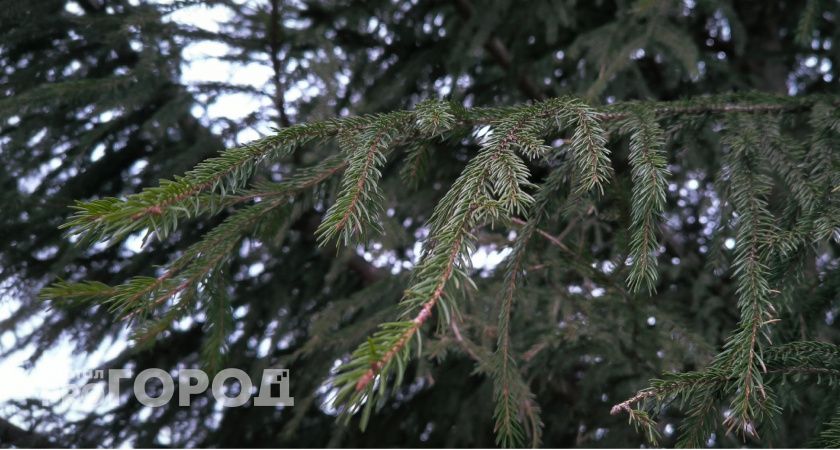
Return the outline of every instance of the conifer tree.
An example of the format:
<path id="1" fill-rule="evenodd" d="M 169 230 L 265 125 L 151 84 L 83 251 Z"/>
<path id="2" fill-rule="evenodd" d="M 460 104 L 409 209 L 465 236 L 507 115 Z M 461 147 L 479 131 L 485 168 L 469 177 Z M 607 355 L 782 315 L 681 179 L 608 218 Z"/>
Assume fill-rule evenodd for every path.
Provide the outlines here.
<path id="1" fill-rule="evenodd" d="M 386 445 L 408 441 L 457 446 L 622 445 L 840 445 L 840 417 L 836 410 L 840 355 L 835 327 L 840 231 L 840 101 L 833 78 L 836 3 L 815 1 L 795 7 L 786 2 L 648 1 L 577 6 L 572 2 L 536 2 L 525 9 L 504 1 L 482 9 L 467 1 L 405 3 L 270 2 L 257 8 L 225 2 L 207 2 L 235 12 L 227 27 L 215 34 L 166 20 L 176 6 L 86 1 L 79 12 L 53 0 L 44 15 L 29 7 L 3 12 L 3 58 L 8 99 L 0 102 L 5 146 L 35 150 L 31 162 L 21 150 L 1 153 L 14 171 L 5 183 L 43 163 L 60 139 L 58 163 L 33 192 L 18 187 L 3 204 L 76 200 L 62 226 L 64 239 L 44 231 L 58 220 L 42 206 L 3 225 L 13 232 L 31 222 L 38 227 L 2 248 L 10 289 L 41 297 L 24 301 L 3 327 L 20 327 L 45 304 L 55 311 L 38 331 L 22 334 L 14 348 L 37 344 L 37 356 L 67 332 L 87 351 L 127 325 L 131 347 L 104 365 L 172 368 L 197 363 L 210 370 L 241 365 L 251 373 L 276 365 L 292 368 L 296 407 L 271 412 L 250 406 L 207 424 L 215 409 L 209 395 L 185 414 L 165 406 L 144 419 L 136 405 L 124 400 L 107 418 L 59 419 L 50 431 L 31 426 L 38 438 L 77 445 L 266 445 Z M 268 61 L 274 72 L 267 85 L 269 108 L 219 134 L 219 124 L 196 119 L 189 108 L 237 86 L 223 83 L 187 87 L 178 80 L 177 49 L 188 39 L 223 40 L 236 61 Z M 103 187 L 93 184 L 104 166 L 84 160 L 100 145 L 123 164 L 145 161 L 137 180 L 125 184 L 120 170 Z M 237 144 L 232 137 L 259 117 L 269 117 L 278 127 L 268 135 Z M 289 105 L 283 90 L 313 85 L 325 94 Z M 63 60 L 54 40 L 87 57 L 84 65 Z M 477 255 L 495 249 L 502 260 L 496 267 L 476 267 Z M 142 239 L 147 250 L 132 256 L 121 250 L 129 239 Z M 49 405 L 15 404 L 14 411 L 53 411 Z M 525 16 L 540 32 L 511 26 Z M 37 61 L 53 64 L 52 72 L 31 66 Z M 353 74 L 338 86 L 335 74 Z M 782 35 L 785 52 L 773 47 Z"/>

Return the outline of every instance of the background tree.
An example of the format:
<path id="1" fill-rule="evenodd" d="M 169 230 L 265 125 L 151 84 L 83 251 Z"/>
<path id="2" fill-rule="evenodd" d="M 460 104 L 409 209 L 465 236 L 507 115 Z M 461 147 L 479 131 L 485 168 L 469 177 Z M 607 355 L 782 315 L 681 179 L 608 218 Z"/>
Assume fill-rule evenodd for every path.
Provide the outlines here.
<path id="1" fill-rule="evenodd" d="M 32 351 L 30 362 L 67 337 L 82 355 L 129 330 L 130 346 L 102 367 L 238 366 L 256 375 L 271 365 L 291 368 L 296 407 L 219 409 L 208 395 L 187 407 L 144 408 L 133 400 L 77 419 L 38 399 L 4 405 L 3 444 L 239 446 L 339 446 L 542 444 L 554 446 L 629 446 L 657 436 L 663 445 L 803 445 L 816 436 L 836 440 L 836 284 L 837 180 L 836 2 L 561 2 L 293 2 L 202 2 L 231 13 L 215 32 L 171 20 L 178 8 L 195 6 L 108 0 L 5 2 L 0 14 L 2 184 L 3 288 L 14 309 L 0 326 L 15 337 L 3 352 Z M 189 83 L 182 76 L 185 49 L 197 41 L 222 43 L 227 61 L 270 70 L 263 87 L 231 82 Z M 205 114 L 222 93 L 252 94 L 259 107 L 240 121 Z M 380 399 L 371 418 L 363 411 L 389 372 L 397 393 Z M 341 409 L 358 410 L 366 431 L 334 424 Z M 503 265 L 469 266 L 486 253 L 507 256 Z M 281 129 L 249 143 L 246 130 L 263 130 L 268 122 Z M 136 255 L 125 243 L 143 238 L 148 242 Z M 408 318 L 367 337 L 402 313 Z M 234 148 L 189 171 L 223 148 Z M 57 228 L 70 220 L 72 237 Z M 84 199 L 76 213 L 63 208 Z M 626 413 L 645 433 L 628 426 Z"/>

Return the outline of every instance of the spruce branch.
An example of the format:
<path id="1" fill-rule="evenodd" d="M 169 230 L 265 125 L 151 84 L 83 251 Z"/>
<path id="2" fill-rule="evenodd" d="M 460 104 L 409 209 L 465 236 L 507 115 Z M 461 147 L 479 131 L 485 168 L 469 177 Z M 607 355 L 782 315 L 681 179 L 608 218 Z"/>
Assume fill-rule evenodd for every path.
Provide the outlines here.
<path id="1" fill-rule="evenodd" d="M 725 389 L 729 381 L 726 372 L 711 368 L 701 372 L 669 373 L 661 379 L 651 380 L 649 388 L 640 391 L 632 397 L 613 406 L 610 412 L 612 416 L 627 412 L 630 421 L 638 430 L 643 432 L 651 445 L 656 445 L 659 435 L 652 418 L 648 412 L 650 410 L 658 411 L 662 408 L 656 405 L 663 405 L 680 400 L 684 403 L 688 403 L 688 414 L 681 425 L 678 443 L 679 447 L 702 447 L 717 422 L 713 417 L 715 402 L 713 401 L 714 393 Z M 645 405 L 652 401 L 655 405 Z M 633 404 L 638 404 L 639 408 L 634 408 Z"/>
<path id="2" fill-rule="evenodd" d="M 136 339 L 152 340 L 185 313 L 200 307 L 207 311 L 205 361 L 219 364 L 230 329 L 230 291 L 224 280 L 225 265 L 243 235 L 268 222 L 289 223 L 311 206 L 307 200 L 327 178 L 345 170 L 334 204 L 330 205 L 317 232 L 320 243 L 333 239 L 348 245 L 378 230 L 384 195 L 380 183 L 387 156 L 399 145 L 410 144 L 403 175 L 417 184 L 430 157 L 429 143 L 488 127 L 479 142 L 480 148 L 436 206 L 427 224 L 429 236 L 423 243 L 423 255 L 399 304 L 400 313 L 395 322 L 384 323 L 357 348 L 329 381 L 337 390 L 336 403 L 346 418 L 359 411 L 363 428 L 390 388 L 398 390 L 414 349 L 421 356 L 423 327 L 436 314 L 459 335 L 451 317 L 458 314 L 460 290 L 471 287 L 470 258 L 476 244 L 475 230 L 488 223 L 516 223 L 522 228 L 510 257 L 499 304 L 498 331 L 495 353 L 481 358 L 481 369 L 493 377 L 497 442 L 506 446 L 521 445 L 528 435 L 538 442 L 541 425 L 538 406 L 517 363 L 512 327 L 530 239 L 539 234 L 570 258 L 562 263 L 607 286 L 621 271 L 605 274 L 592 267 L 564 243 L 565 231 L 556 236 L 541 229 L 557 198 L 564 199 L 563 215 L 594 191 L 602 194 L 612 172 L 603 123 L 612 122 L 629 137 L 632 182 L 630 289 L 654 289 L 656 282 L 657 221 L 665 206 L 666 165 L 662 124 L 687 119 L 681 116 L 726 114 L 724 177 L 729 187 L 725 200 L 734 207 L 737 238 L 733 265 L 741 320 L 718 357 L 705 371 L 667 375 L 611 410 L 614 414 L 622 412 L 652 440 L 657 438 L 653 412 L 646 407 L 680 400 L 688 407 L 679 442 L 700 444 L 718 422 L 714 411 L 720 401 L 730 399 L 733 413 L 726 424 L 751 435 L 776 409 L 771 383 L 785 377 L 796 380 L 814 376 L 834 382 L 840 378 L 835 349 L 802 342 L 788 348 L 770 343 L 770 325 L 778 321 L 771 285 L 777 283 L 775 258 L 796 256 L 809 245 L 837 231 L 840 215 L 836 200 L 838 178 L 820 164 L 821 158 L 836 163 L 832 150 L 840 124 L 831 98 L 737 95 L 668 102 L 638 102 L 593 108 L 574 98 L 560 98 L 522 106 L 468 109 L 441 101 L 425 101 L 412 110 L 296 126 L 204 162 L 184 176 L 123 199 L 103 199 L 79 204 L 68 228 L 86 239 L 118 241 L 127 234 L 148 228 L 165 237 L 184 219 L 234 209 L 228 218 L 172 262 L 156 277 L 135 277 L 116 287 L 90 281 L 57 283 L 43 291 L 43 297 L 102 303 L 124 317 L 143 319 Z M 246 186 L 259 162 L 280 159 L 306 143 L 322 143 L 335 138 L 343 151 L 313 168 L 301 170 L 282 182 Z M 781 136 L 782 126 L 775 116 L 811 111 L 811 148 L 792 146 Z M 797 203 L 775 219 L 769 201 L 774 182 L 771 172 L 784 182 Z M 565 158 L 537 188 L 524 159 L 546 159 Z M 567 145 L 555 150 L 545 144 L 545 138 L 561 136 Z M 569 218 L 567 230 L 581 228 L 575 218 Z M 369 319 L 355 334 L 366 332 L 374 321 Z M 789 217 L 795 227 L 779 230 Z M 620 281 L 615 289 L 626 294 Z"/>
<path id="3" fill-rule="evenodd" d="M 497 445 L 506 448 L 514 448 L 524 446 L 526 435 L 530 435 L 533 447 L 537 447 L 541 440 L 542 428 L 543 424 L 540 418 L 540 411 L 536 402 L 536 398 L 521 374 L 511 349 L 510 334 L 510 317 L 514 295 L 513 291 L 514 287 L 509 284 L 505 291 L 502 308 L 499 319 L 499 325 L 503 327 L 500 331 L 496 351 L 492 358 L 491 372 L 494 382 L 494 400 L 495 404 L 494 415 L 495 422 L 494 429 Z M 516 283 L 512 280 L 508 283 Z"/>
<path id="4" fill-rule="evenodd" d="M 507 270 L 498 322 L 498 331 L 497 348 L 494 356 L 496 360 L 492 371 L 494 382 L 495 417 L 496 423 L 494 428 L 497 444 L 507 448 L 521 446 L 524 441 L 524 433 L 518 407 L 528 401 L 533 401 L 530 391 L 522 380 L 511 347 L 510 324 L 518 278 L 523 276 L 522 263 L 525 256 L 524 248 L 529 240 L 534 228 L 526 226 L 523 235 L 517 240 L 517 244 Z"/>
<path id="5" fill-rule="evenodd" d="M 153 309 L 175 297 L 197 287 L 203 281 L 227 258 L 238 240 L 238 236 L 276 208 L 286 203 L 285 200 L 274 200 L 261 202 L 244 209 L 229 217 L 220 225 L 207 234 L 203 239 L 186 250 L 183 255 L 168 265 L 166 270 L 159 277 L 135 277 L 123 284 L 113 287 L 107 287 L 103 284 L 92 285 L 88 282 L 76 283 L 60 282 L 42 290 L 41 297 L 47 299 L 69 299 L 95 301 L 106 297 L 111 311 L 127 319 L 146 315 Z"/>
<path id="6" fill-rule="evenodd" d="M 807 0 L 804 10 L 799 19 L 795 32 L 794 38 L 797 43 L 805 47 L 810 47 L 813 36 L 823 10 L 822 0 Z"/>
<path id="7" fill-rule="evenodd" d="M 718 360 L 704 371 L 666 374 L 660 379 L 651 380 L 650 387 L 639 391 L 632 397 L 613 406 L 610 412 L 614 415 L 625 413 L 632 414 L 639 410 L 660 410 L 665 405 L 674 402 L 687 406 L 688 415 L 680 427 L 678 447 L 703 447 L 710 434 L 718 424 L 717 400 L 722 394 L 734 392 L 737 398 L 737 390 L 743 382 L 743 375 L 730 370 L 726 361 Z M 840 346 L 824 342 L 808 341 L 797 341 L 789 343 L 769 346 L 764 349 L 762 356 L 766 369 L 765 373 L 770 377 L 800 377 L 807 376 L 826 377 L 840 381 Z"/>
<path id="8" fill-rule="evenodd" d="M 406 157 L 400 172 L 400 176 L 403 182 L 412 189 L 417 189 L 425 176 L 429 160 L 431 156 L 431 147 L 425 142 L 419 140 L 410 144 L 406 152 Z"/>
<path id="9" fill-rule="evenodd" d="M 821 186 L 809 179 L 807 167 L 804 163 L 806 159 L 805 155 L 806 151 L 803 144 L 780 134 L 780 116 L 764 122 L 762 129 L 762 142 L 759 148 L 764 153 L 764 157 L 769 163 L 775 173 L 782 179 L 794 198 L 794 205 L 798 205 L 803 214 L 811 215 L 821 202 Z"/>
<path id="10" fill-rule="evenodd" d="M 575 130 L 570 143 L 573 150 L 573 157 L 580 172 L 578 191 L 589 191 L 595 189 L 603 195 L 604 184 L 606 184 L 611 173 L 609 153 L 605 146 L 606 140 L 604 131 L 599 123 L 601 115 L 580 101 L 571 101 L 568 109 L 562 114 L 574 121 Z"/>
<path id="11" fill-rule="evenodd" d="M 633 262 L 627 280 L 630 289 L 637 292 L 645 287 L 648 292 L 653 292 L 658 278 L 656 253 L 659 246 L 655 233 L 658 223 L 658 219 L 664 210 L 666 198 L 667 161 L 663 151 L 664 141 L 663 133 L 652 113 L 647 110 L 638 110 L 634 115 L 629 117 L 622 125 L 623 132 L 630 133 L 630 160 L 633 185 L 631 214 L 632 222 L 630 253 Z"/>
<path id="12" fill-rule="evenodd" d="M 468 166 L 447 194 L 441 204 L 449 197 L 449 203 L 454 203 L 454 196 L 469 195 L 461 198 L 469 202 L 457 211 L 457 215 L 439 229 L 439 242 L 425 256 L 415 275 L 416 282 L 407 290 L 401 303 L 406 317 L 412 311 L 417 311 L 409 321 L 392 322 L 381 325 L 380 330 L 354 352 L 349 361 L 341 366 L 332 383 L 340 389 L 335 401 L 347 413 L 353 414 L 364 404 L 361 427 L 366 425 L 372 407 L 377 401 L 377 396 L 384 394 L 391 369 L 397 365 L 395 386 L 399 386 L 408 358 L 410 341 L 415 335 L 420 343 L 419 330 L 431 315 L 434 308 L 444 301 L 447 283 L 457 270 L 457 264 L 465 264 L 469 246 L 465 241 L 470 238 L 469 234 L 486 203 L 484 175 L 480 180 L 471 178 L 477 171 L 481 171 L 480 162 L 476 157 Z M 379 387 L 374 391 L 377 382 Z"/>
<path id="13" fill-rule="evenodd" d="M 354 352 L 349 361 L 341 366 L 332 383 L 340 388 L 335 403 L 344 407 L 345 413 L 353 413 L 365 402 L 361 425 L 365 427 L 377 395 L 383 395 L 387 385 L 387 379 L 394 363 L 397 365 L 395 387 L 400 385 L 403 373 L 409 357 L 409 344 L 411 339 L 416 336 L 419 344 L 420 340 L 419 330 L 430 317 L 434 308 L 444 300 L 446 285 L 456 270 L 456 265 L 464 250 L 464 240 L 467 234 L 466 226 L 472 223 L 477 207 L 473 206 L 461 218 L 461 225 L 449 240 L 446 246 L 449 250 L 448 254 L 435 253 L 429 256 L 420 271 L 436 272 L 435 277 L 430 280 L 420 280 L 407 290 L 405 299 L 401 302 L 406 310 L 421 300 L 419 311 L 410 321 L 393 322 L 382 324 L 380 330 Z M 375 381 L 380 385 L 375 391 Z"/>
<path id="14" fill-rule="evenodd" d="M 74 214 L 62 228 L 68 229 L 70 234 L 80 236 L 84 242 L 94 242 L 104 240 L 114 243 L 131 233 L 146 229 L 154 230 L 159 237 L 163 238 L 176 228 L 180 219 L 194 217 L 209 209 L 213 213 L 213 205 L 200 202 L 199 194 L 206 192 L 218 192 L 223 196 L 240 191 L 260 163 L 267 160 L 275 160 L 292 152 L 301 145 L 313 140 L 327 138 L 348 127 L 356 126 L 371 118 L 354 118 L 299 125 L 279 130 L 276 134 L 250 143 L 244 146 L 223 151 L 219 156 L 204 161 L 185 174 L 171 181 L 165 180 L 157 187 L 147 188 L 124 199 L 108 198 L 76 203 Z"/>
<path id="15" fill-rule="evenodd" d="M 124 199 L 106 198 L 76 203 L 75 213 L 63 227 L 71 234 L 80 236 L 84 242 L 108 241 L 114 243 L 132 233 L 145 229 L 153 230 L 162 238 L 176 228 L 179 221 L 206 212 L 215 213 L 217 205 L 203 201 L 200 193 L 217 192 L 223 197 L 241 190 L 260 162 L 279 159 L 309 142 L 344 136 L 355 140 L 360 130 L 369 130 L 378 123 L 381 129 L 392 120 L 416 120 L 414 126 L 426 135 L 439 134 L 451 129 L 480 125 L 497 125 L 526 113 L 535 114 L 535 120 L 527 124 L 533 131 L 546 125 L 540 120 L 555 116 L 558 129 L 571 125 L 576 127 L 571 140 L 575 160 L 585 175 L 580 178 L 582 191 L 597 188 L 600 192 L 609 175 L 609 153 L 604 146 L 605 138 L 599 121 L 625 120 L 631 115 L 627 105 L 609 106 L 595 109 L 574 98 L 560 98 L 520 107 L 462 109 L 444 102 L 427 102 L 420 104 L 414 114 L 404 112 L 337 119 L 293 126 L 280 130 L 275 134 L 240 147 L 224 151 L 220 156 L 206 160 L 182 176 L 162 181 L 160 186 L 145 189 Z M 639 102 L 629 106 L 653 110 L 657 116 L 688 114 L 781 112 L 808 109 L 818 102 L 817 98 L 805 96 L 794 98 L 752 94 L 748 95 L 711 97 L 689 101 L 663 102 Z M 363 154 L 371 158 L 357 157 L 356 187 L 367 188 L 368 183 L 357 184 L 367 178 L 381 161 L 378 157 L 383 150 L 368 139 L 374 151 Z M 533 132 L 520 135 L 518 145 L 527 156 L 533 157 L 545 152 Z M 349 194 L 345 200 L 351 214 L 338 231 L 350 229 L 350 234 L 356 231 L 346 225 L 354 213 L 363 218 L 365 214 Z M 828 99 L 828 104 L 835 105 L 838 101 Z M 345 188 L 345 194 L 353 189 Z"/>
<path id="16" fill-rule="evenodd" d="M 815 341 L 796 341 L 770 347 L 765 350 L 765 356 L 768 372 L 783 374 L 805 373 L 826 374 L 833 372 L 840 373 L 840 346 L 830 343 Z"/>
<path id="17" fill-rule="evenodd" d="M 771 188 L 771 180 L 761 170 L 765 165 L 757 149 L 759 134 L 755 121 L 736 116 L 729 116 L 724 141 L 731 149 L 727 159 L 731 188 L 731 200 L 738 215 L 738 228 L 734 262 L 738 300 L 741 316 L 738 330 L 730 338 L 718 358 L 738 381 L 736 394 L 732 402 L 732 415 L 727 419 L 729 430 L 737 428 L 746 435 L 756 435 L 756 419 L 772 411 L 772 397 L 761 376 L 767 369 L 762 357 L 762 339 L 770 341 L 766 329 L 773 321 L 775 310 L 770 300 L 771 291 L 766 260 L 768 243 L 774 232 L 773 220 L 765 199 Z"/>
<path id="18" fill-rule="evenodd" d="M 372 124 L 348 140 L 349 144 L 356 144 L 351 148 L 347 149 L 349 156 L 348 166 L 343 179 L 340 194 L 328 211 L 316 233 L 321 244 L 336 238 L 345 245 L 349 244 L 357 237 L 362 237 L 365 232 L 382 232 L 378 219 L 384 197 L 378 182 L 381 177 L 381 169 L 385 163 L 386 152 L 391 148 L 392 143 L 400 139 L 413 118 L 412 114 L 400 112 L 381 117 Z"/>
<path id="19" fill-rule="evenodd" d="M 491 368 L 494 384 L 494 401 L 496 406 L 494 411 L 496 440 L 497 444 L 506 447 L 518 447 L 524 444 L 525 431 L 523 418 L 528 417 L 531 424 L 531 435 L 535 443 L 540 440 L 542 422 L 539 418 L 535 399 L 529 388 L 522 378 L 512 351 L 510 332 L 512 314 L 519 280 L 525 276 L 523 265 L 526 256 L 528 245 L 534 233 L 540 233 L 550 239 L 556 239 L 536 226 L 547 216 L 547 206 L 564 186 L 567 177 L 565 165 L 553 170 L 539 188 L 533 205 L 530 209 L 530 217 L 528 223 L 513 216 L 512 221 L 522 226 L 506 268 L 502 298 L 497 327 L 498 331 L 497 345 Z M 556 245 L 566 248 L 563 243 L 557 239 Z"/>
<path id="20" fill-rule="evenodd" d="M 414 336 L 419 337 L 419 330 L 438 306 L 448 319 L 455 304 L 448 300 L 446 292 L 448 282 L 453 278 L 469 283 L 469 277 L 461 268 L 468 267 L 473 237 L 470 232 L 482 220 L 498 218 L 501 213 L 511 214 L 525 208 L 533 199 L 523 191 L 523 185 L 529 186 L 527 171 L 513 152 L 513 147 L 521 143 L 520 137 L 535 132 L 534 123 L 538 117 L 536 108 L 542 108 L 546 105 L 539 105 L 532 108 L 524 108 L 508 120 L 502 121 L 482 145 L 481 151 L 467 166 L 435 209 L 429 222 L 431 232 L 423 259 L 414 276 L 416 281 L 407 291 L 401 303 L 404 310 L 403 316 L 413 317 L 410 321 L 396 322 L 384 325 L 366 344 L 362 344 L 339 370 L 333 382 L 340 390 L 335 402 L 346 412 L 352 413 L 364 407 L 361 422 L 364 427 L 377 396 L 384 393 L 393 361 L 397 366 L 397 380 L 401 379 L 408 357 L 409 343 Z"/>
<path id="21" fill-rule="evenodd" d="M 809 124 L 813 130 L 808 141 L 808 152 L 806 162 L 809 172 L 809 178 L 823 195 L 819 210 L 821 214 L 815 221 L 815 236 L 817 241 L 823 241 L 831 238 L 840 243 L 840 196 L 836 195 L 840 188 L 840 177 L 835 170 L 840 164 L 836 149 L 837 138 L 840 134 L 840 113 L 835 105 L 828 102 L 820 102 L 813 106 L 809 119 Z"/>
<path id="22" fill-rule="evenodd" d="M 634 404 L 640 403 L 648 399 L 654 398 L 661 402 L 679 397 L 690 397 L 693 390 L 725 384 L 728 380 L 727 375 L 721 371 L 712 368 L 705 371 L 668 374 L 660 379 L 650 380 L 650 388 L 641 390 L 630 398 L 613 406 L 610 411 L 613 416 L 631 410 Z"/>
<path id="23" fill-rule="evenodd" d="M 425 100 L 417 105 L 415 109 L 415 124 L 418 130 L 426 137 L 435 137 L 452 129 L 458 119 L 457 114 L 457 107 L 447 102 L 434 100 Z"/>
<path id="24" fill-rule="evenodd" d="M 101 301 L 109 305 L 110 310 L 126 319 L 144 318 L 154 309 L 174 298 L 179 298 L 179 306 L 189 304 L 188 298 L 192 298 L 208 281 L 218 276 L 217 272 L 229 256 L 242 236 L 270 214 L 283 210 L 278 220 L 289 219 L 294 210 L 289 203 L 291 198 L 316 186 L 345 167 L 343 158 L 332 157 L 314 167 L 303 169 L 282 183 L 264 183 L 253 191 L 241 195 L 238 200 L 260 200 L 254 204 L 234 213 L 168 265 L 159 277 L 134 277 L 122 285 L 111 287 L 101 283 L 85 281 L 77 283 L 61 281 L 42 290 L 40 296 L 45 299 L 55 299 L 96 302 Z M 145 329 L 138 334 L 146 339 L 156 336 L 150 329 L 165 330 L 164 323 L 159 326 Z M 169 317 L 168 323 L 178 317 Z"/>
<path id="25" fill-rule="evenodd" d="M 686 400 L 687 405 L 687 415 L 679 427 L 679 436 L 677 442 L 676 447 L 681 448 L 700 448 L 708 445 L 707 443 L 713 432 L 717 429 L 719 421 L 717 414 L 718 397 L 720 396 L 721 388 L 701 388 L 693 392 L 693 397 Z"/>
<path id="26" fill-rule="evenodd" d="M 836 448 L 840 447 L 840 407 L 838 407 L 836 411 L 829 421 L 825 423 L 823 428 L 820 432 L 818 442 L 821 445 L 825 448 Z"/>
<path id="27" fill-rule="evenodd" d="M 597 109 L 602 121 L 619 121 L 628 118 L 638 106 L 651 111 L 659 118 L 666 118 L 680 116 L 709 115 L 742 114 L 754 115 L 778 113 L 791 113 L 807 111 L 819 104 L 828 104 L 834 107 L 840 104 L 840 99 L 825 96 L 807 95 L 792 97 L 753 92 L 744 94 L 730 94 L 705 96 L 684 100 L 662 101 L 648 101 L 628 102 L 605 106 Z"/>
<path id="28" fill-rule="evenodd" d="M 659 440 L 662 438 L 655 422 L 647 411 L 636 409 L 628 409 L 627 411 L 629 423 L 634 426 L 637 432 L 642 432 L 650 445 L 654 447 L 659 446 Z"/>
<path id="29" fill-rule="evenodd" d="M 215 373 L 222 369 L 225 358 L 228 352 L 227 339 L 229 335 L 233 330 L 233 310 L 230 295 L 227 290 L 223 268 L 219 267 L 208 279 L 206 286 L 207 292 L 206 319 L 204 324 L 205 332 L 204 340 L 201 351 L 201 358 L 210 373 Z"/>

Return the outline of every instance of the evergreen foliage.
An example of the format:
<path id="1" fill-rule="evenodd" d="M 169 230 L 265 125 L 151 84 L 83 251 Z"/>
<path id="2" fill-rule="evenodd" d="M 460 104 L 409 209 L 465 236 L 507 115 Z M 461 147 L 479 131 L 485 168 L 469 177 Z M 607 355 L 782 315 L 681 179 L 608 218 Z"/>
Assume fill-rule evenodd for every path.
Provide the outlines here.
<path id="1" fill-rule="evenodd" d="M 65 338 L 84 354 L 127 331 L 130 345 L 102 367 L 241 367 L 253 376 L 266 367 L 291 367 L 295 408 L 219 410 L 205 393 L 189 408 L 161 407 L 149 414 L 130 401 L 77 420 L 59 414 L 61 405 L 34 401 L 9 402 L 0 412 L 30 425 L 26 431 L 0 420 L 0 432 L 11 430 L 65 445 L 326 446 L 436 445 L 441 446 L 729 446 L 840 445 L 838 314 L 840 217 L 840 105 L 836 2 L 633 1 L 625 2 L 455 2 L 180 2 L 169 6 L 124 0 L 51 0 L 0 8 L 0 159 L 6 167 L 0 201 L 13 212 L 0 218 L 3 295 L 20 302 L 0 323 L 15 339 L 0 358 L 31 347 L 30 364 Z M 263 88 L 226 82 L 189 83 L 181 78 L 182 60 L 191 42 L 224 43 L 227 62 L 272 68 Z M 259 97 L 254 112 L 236 121 L 199 114 L 226 92 Z M 234 12 L 216 31 L 178 23 L 169 16 L 197 4 Z M 254 139 L 243 132 L 269 123 L 275 128 Z M 491 251 L 500 264 L 478 264 Z"/>
<path id="2" fill-rule="evenodd" d="M 619 121 L 615 131 L 628 136 L 632 181 L 628 289 L 654 288 L 658 277 L 656 228 L 664 207 L 668 171 L 663 154 L 664 138 L 659 121 L 668 116 L 671 127 L 680 126 L 683 115 L 721 116 L 723 122 L 721 179 L 736 227 L 735 252 L 732 267 L 741 320 L 706 372 L 671 375 L 613 410 L 625 410 L 655 445 L 655 423 L 647 412 L 630 409 L 633 402 L 655 397 L 657 409 L 675 396 L 691 401 L 682 444 L 701 447 L 714 426 L 717 408 L 709 407 L 711 397 L 728 400 L 726 427 L 752 437 L 781 411 L 769 376 L 791 370 L 832 375 L 831 358 L 815 360 L 808 353 L 837 354 L 833 345 L 804 342 L 772 344 L 771 326 L 780 320 L 773 298 L 779 291 L 772 288 L 772 256 L 809 251 L 827 243 L 824 233 L 797 232 L 798 243 L 775 244 L 783 233 L 766 200 L 774 186 L 773 171 L 790 187 L 787 204 L 799 204 L 795 228 L 815 231 L 818 220 L 837 230 L 840 222 L 833 210 L 812 207 L 832 201 L 837 187 L 792 176 L 767 161 L 768 139 L 781 139 L 780 117 L 808 113 L 817 100 L 751 95 L 671 103 L 639 102 L 595 110 L 575 99 L 552 99 L 530 105 L 494 110 L 457 108 L 444 102 L 424 102 L 417 110 L 295 126 L 201 164 L 185 176 L 126 198 L 82 202 L 69 226 L 70 234 L 107 242 L 149 225 L 160 241 L 179 226 L 179 219 L 219 210 L 218 205 L 243 201 L 253 204 L 232 215 L 176 261 L 158 278 L 139 277 L 115 288 L 96 282 L 60 283 L 41 291 L 44 298 L 103 302 L 119 313 L 142 316 L 142 339 L 152 339 L 188 311 L 191 300 L 202 294 L 210 347 L 224 348 L 231 314 L 223 287 L 216 287 L 226 258 L 241 235 L 278 206 L 293 203 L 342 168 L 345 174 L 317 232 L 322 244 L 337 236 L 344 245 L 366 241 L 381 232 L 380 215 L 384 195 L 378 185 L 386 155 L 399 141 L 446 138 L 466 127 L 488 126 L 479 150 L 438 203 L 429 220 L 423 252 L 399 307 L 399 321 L 383 323 L 337 370 L 329 384 L 336 389 L 335 403 L 346 416 L 361 410 L 361 427 L 365 429 L 372 411 L 401 386 L 414 349 L 422 356 L 422 327 L 436 313 L 441 329 L 458 319 L 464 289 L 475 287 L 470 275 L 470 255 L 476 250 L 475 232 L 480 226 L 514 222 L 538 207 L 530 223 L 538 223 L 546 211 L 546 198 L 559 188 L 560 173 L 576 181 L 570 193 L 602 195 L 610 174 L 603 120 Z M 478 359 L 495 377 L 497 442 L 507 446 L 522 446 L 528 432 L 538 442 L 540 421 L 534 410 L 533 396 L 517 373 L 516 356 L 511 352 L 510 317 L 527 242 L 536 228 L 528 223 L 510 261 L 499 318 L 497 350 Z M 333 158 L 316 168 L 252 191 L 242 191 L 257 164 L 282 157 L 304 143 L 333 137 L 341 144 L 343 158 Z M 561 160 L 540 189 L 536 206 L 526 160 L 540 160 L 549 157 Z M 546 137 L 568 135 L 568 143 L 557 149 L 544 144 Z M 810 172 L 802 153 L 783 157 Z M 160 309 L 158 323 L 147 322 L 154 309 Z M 812 129 L 810 135 L 823 135 L 831 130 Z M 533 424 L 525 431 L 525 416 Z"/>

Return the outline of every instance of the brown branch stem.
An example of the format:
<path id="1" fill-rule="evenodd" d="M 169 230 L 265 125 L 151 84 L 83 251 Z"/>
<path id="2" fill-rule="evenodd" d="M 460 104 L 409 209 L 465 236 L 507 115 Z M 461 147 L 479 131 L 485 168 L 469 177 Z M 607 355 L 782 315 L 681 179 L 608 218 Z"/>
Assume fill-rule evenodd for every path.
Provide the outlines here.
<path id="1" fill-rule="evenodd" d="M 285 87 L 282 78 L 282 74 L 283 70 L 279 55 L 280 51 L 280 40 L 279 31 L 281 18 L 280 11 L 280 0 L 271 0 L 270 19 L 268 32 L 269 36 L 269 50 L 273 73 L 273 82 L 275 90 L 274 101 L 279 119 L 279 123 L 281 127 L 287 127 L 291 124 L 285 109 L 285 101 L 284 97 L 285 91 Z"/>
<path id="2" fill-rule="evenodd" d="M 498 65 L 511 72 L 514 68 L 512 54 L 498 37 L 491 35 L 483 45 L 485 50 L 494 58 Z M 517 73 L 516 78 L 519 89 L 528 97 L 533 100 L 542 100 L 546 99 L 546 94 L 523 73 Z M 474 8 L 470 0 L 455 0 L 456 7 L 463 18 L 468 20 L 474 15 Z"/>

